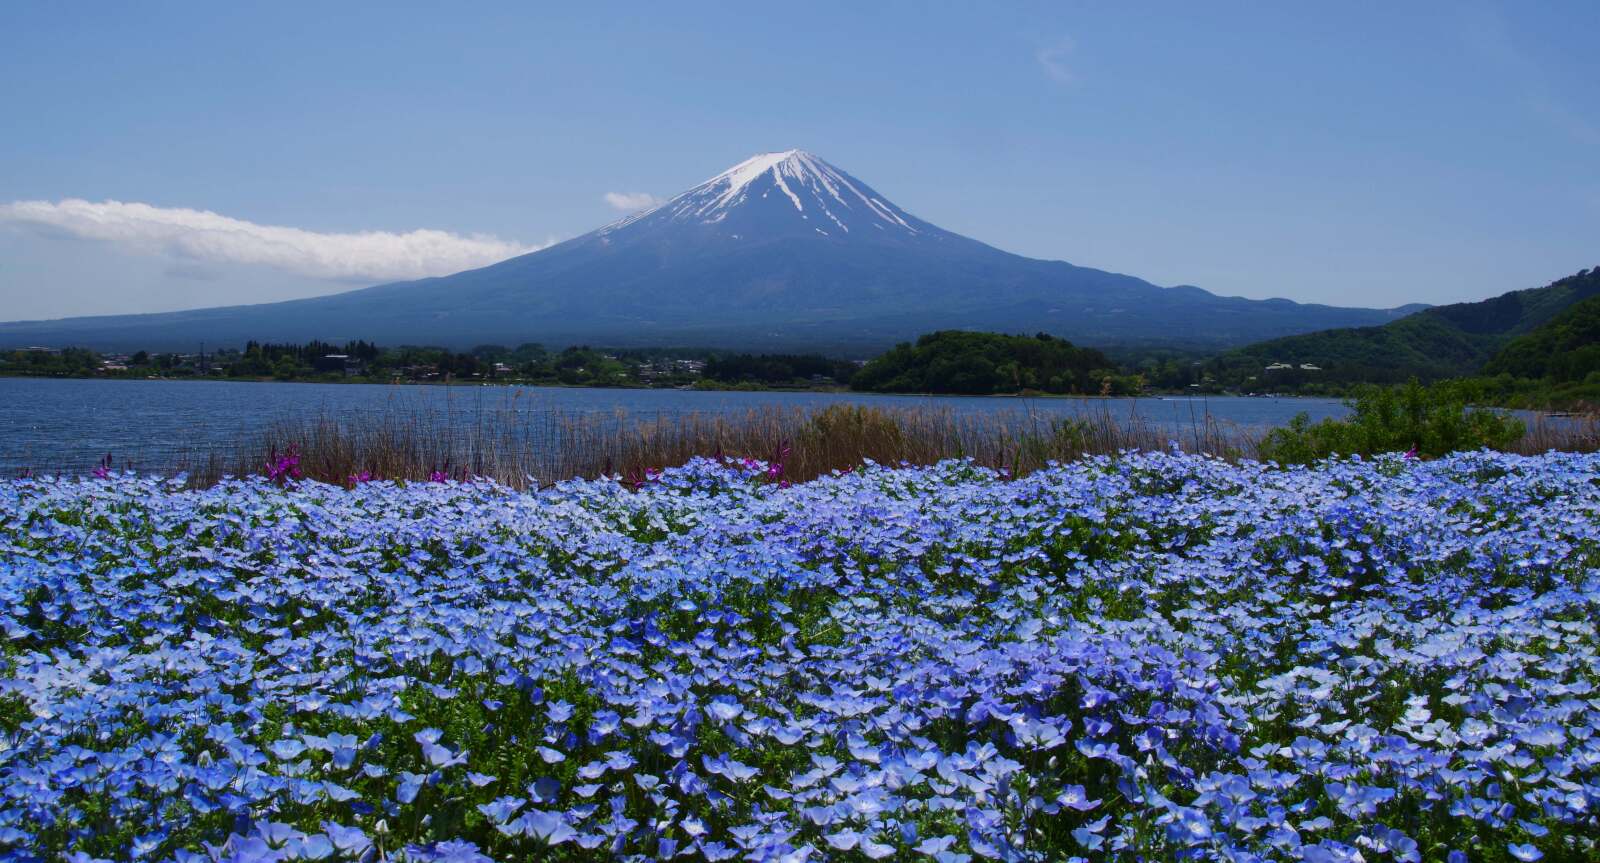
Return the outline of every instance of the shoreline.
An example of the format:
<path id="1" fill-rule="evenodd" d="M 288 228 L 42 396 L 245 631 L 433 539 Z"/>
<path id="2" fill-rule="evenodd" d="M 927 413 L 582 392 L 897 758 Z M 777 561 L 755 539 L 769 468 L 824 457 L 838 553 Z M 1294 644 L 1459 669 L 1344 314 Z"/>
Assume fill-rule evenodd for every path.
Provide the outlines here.
<path id="1" fill-rule="evenodd" d="M 580 390 L 661 391 L 719 393 L 795 393 L 926 398 L 1070 400 L 1089 401 L 1118 401 L 1144 399 L 1179 400 L 1203 400 L 1209 398 L 1229 398 L 1277 400 L 1339 401 L 1347 396 L 1314 394 L 1262 394 L 1227 392 L 1198 393 L 1179 390 L 1153 390 L 1134 395 L 1107 396 L 1094 393 L 1055 393 L 1031 391 L 1008 393 L 901 392 L 897 391 L 855 390 L 846 387 L 781 387 L 728 385 L 706 386 L 678 386 L 566 384 L 561 382 L 468 380 L 434 381 L 401 380 L 383 381 L 343 378 L 281 380 L 276 378 L 195 376 L 173 377 L 150 376 L 140 377 L 103 375 L 40 375 L 0 372 L 0 379 L 191 383 L 288 384 L 391 387 L 569 389 Z"/>

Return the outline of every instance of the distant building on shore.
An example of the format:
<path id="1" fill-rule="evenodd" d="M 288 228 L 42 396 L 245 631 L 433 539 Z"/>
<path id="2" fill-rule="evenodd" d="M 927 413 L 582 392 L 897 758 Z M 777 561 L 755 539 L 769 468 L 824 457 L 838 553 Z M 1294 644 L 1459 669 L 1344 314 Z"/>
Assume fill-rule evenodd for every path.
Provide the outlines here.
<path id="1" fill-rule="evenodd" d="M 313 360 L 313 369 L 319 373 L 326 373 L 343 374 L 347 376 L 359 375 L 362 367 L 361 361 L 345 354 L 328 354 Z"/>

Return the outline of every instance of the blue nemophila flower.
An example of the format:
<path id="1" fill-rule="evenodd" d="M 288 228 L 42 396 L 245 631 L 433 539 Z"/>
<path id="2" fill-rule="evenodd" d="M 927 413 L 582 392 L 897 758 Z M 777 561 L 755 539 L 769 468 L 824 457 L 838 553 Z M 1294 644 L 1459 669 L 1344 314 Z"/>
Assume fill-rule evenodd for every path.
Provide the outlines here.
<path id="1" fill-rule="evenodd" d="M 729 722 L 736 719 L 744 713 L 743 709 L 736 700 L 729 698 L 721 698 L 709 702 L 706 707 L 707 712 L 716 720 L 722 722 Z"/>
<path id="2" fill-rule="evenodd" d="M 477 805 L 477 809 L 494 824 L 503 824 L 509 821 L 528 801 L 522 799 L 508 796 L 504 796 L 487 803 Z"/>
<path id="3" fill-rule="evenodd" d="M 495 863 L 492 857 L 482 854 L 474 843 L 463 840 L 448 840 L 426 847 L 411 846 L 407 848 L 407 858 L 423 863 Z"/>
<path id="4" fill-rule="evenodd" d="M 359 828 L 342 825 L 334 822 L 323 822 L 321 826 L 326 836 L 340 854 L 350 857 L 359 857 L 365 853 L 372 843 L 367 834 Z"/>
<path id="5" fill-rule="evenodd" d="M 401 772 L 401 780 L 396 795 L 396 800 L 402 804 L 408 804 L 414 801 L 428 779 L 428 775 Z"/>
<path id="6" fill-rule="evenodd" d="M 1072 837 L 1082 849 L 1090 851 L 1097 851 L 1105 846 L 1106 838 L 1088 827 L 1074 828 L 1071 832 Z"/>
<path id="7" fill-rule="evenodd" d="M 423 742 L 421 746 L 423 755 L 430 766 L 439 769 L 446 768 L 460 764 L 466 763 L 468 753 L 464 751 L 456 752 L 448 747 L 433 743 Z"/>
<path id="8" fill-rule="evenodd" d="M 256 825 L 256 833 L 269 847 L 280 848 L 297 839 L 302 838 L 306 835 L 297 829 L 293 825 L 275 822 L 264 822 Z"/>
<path id="9" fill-rule="evenodd" d="M 573 705 L 561 700 L 549 704 L 547 716 L 550 721 L 556 723 L 561 723 L 566 721 L 572 717 L 573 713 Z"/>
<path id="10" fill-rule="evenodd" d="M 1099 806 L 1101 801 L 1090 799 L 1087 795 L 1082 785 L 1066 785 L 1056 799 L 1056 803 L 1083 812 L 1089 811 Z"/>
<path id="11" fill-rule="evenodd" d="M 533 809 L 511 823 L 525 835 L 538 839 L 550 846 L 556 846 L 572 840 L 577 836 L 576 832 L 569 827 L 559 813 Z"/>
<path id="12" fill-rule="evenodd" d="M 289 849 L 291 856 L 295 859 L 309 861 L 318 861 L 333 858 L 336 854 L 336 849 L 330 838 L 323 834 L 313 834 L 300 839 Z"/>
<path id="13" fill-rule="evenodd" d="M 739 849 L 719 842 L 697 842 L 695 846 L 696 851 L 707 860 L 714 863 L 735 858 L 739 855 Z"/>
<path id="14" fill-rule="evenodd" d="M 702 765 L 708 773 L 725 777 L 737 782 L 742 782 L 753 778 L 759 774 L 758 769 L 733 760 L 728 754 L 724 753 L 715 757 L 707 756 L 702 756 Z"/>
<path id="15" fill-rule="evenodd" d="M 561 787 L 561 782 L 551 777 L 541 777 L 528 786 L 528 792 L 535 802 L 548 804 L 555 802 Z"/>
<path id="16" fill-rule="evenodd" d="M 863 838 L 860 832 L 850 829 L 846 829 L 833 833 L 827 834 L 826 841 L 833 848 L 843 851 L 848 851 L 856 848 Z"/>
<path id="17" fill-rule="evenodd" d="M 896 849 L 894 845 L 863 836 L 859 842 L 859 851 L 870 859 L 877 860 L 886 858 L 896 853 Z"/>
<path id="18" fill-rule="evenodd" d="M 619 714 L 611 710 L 602 710 L 595 713 L 590 729 L 590 741 L 596 741 L 603 740 L 617 731 L 621 720 Z"/>
<path id="19" fill-rule="evenodd" d="M 303 742 L 297 739 L 285 738 L 273 742 L 269 747 L 274 755 L 281 759 L 287 760 L 296 758 L 306 751 L 306 747 Z"/>
<path id="20" fill-rule="evenodd" d="M 485 484 L 363 484 L 357 489 L 235 481 L 197 492 L 125 474 L 90 483 L 27 481 L 0 486 L 1 702 L 18 707 L 0 774 L 0 847 L 114 859 L 353 859 L 329 825 L 351 825 L 362 853 L 409 859 L 525 859 L 554 844 L 576 859 L 647 859 L 662 853 L 709 859 L 1071 859 L 1200 853 L 1228 860 L 1414 860 L 1424 848 L 1503 847 L 1530 854 L 1596 855 L 1600 711 L 1596 622 L 1600 456 L 1463 454 L 1429 462 L 1347 461 L 1286 470 L 1167 454 L 1128 453 L 1005 479 L 968 462 L 896 470 L 879 466 L 780 489 L 716 462 L 694 462 L 636 490 L 579 481 L 527 495 Z M 115 845 L 65 830 L 88 799 L 126 829 Z"/>

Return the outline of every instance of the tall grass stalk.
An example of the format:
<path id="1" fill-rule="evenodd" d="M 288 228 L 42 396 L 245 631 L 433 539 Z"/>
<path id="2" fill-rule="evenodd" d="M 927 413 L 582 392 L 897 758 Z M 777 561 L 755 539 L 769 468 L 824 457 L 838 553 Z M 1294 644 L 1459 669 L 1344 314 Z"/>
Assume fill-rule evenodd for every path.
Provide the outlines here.
<path id="1" fill-rule="evenodd" d="M 737 412 L 637 414 L 626 411 L 590 412 L 546 409 L 511 399 L 497 406 L 430 406 L 396 401 L 377 412 L 357 414 L 315 413 L 282 416 L 242 438 L 200 440 L 160 459 L 125 463 L 140 469 L 186 474 L 193 485 L 210 485 L 224 477 L 262 474 L 271 454 L 295 449 L 305 478 L 345 485 L 359 478 L 406 480 L 489 478 L 517 488 L 606 475 L 638 481 L 650 470 L 680 464 L 696 456 L 744 458 L 783 463 L 783 478 L 797 482 L 871 461 L 886 464 L 926 464 L 949 458 L 971 458 L 981 464 L 1019 476 L 1050 463 L 1133 449 L 1178 449 L 1230 459 L 1259 457 L 1267 429 L 1232 425 L 1198 412 L 1185 429 L 1150 422 L 1132 402 L 1124 413 L 1111 401 L 1075 417 L 1045 416 L 1030 409 L 960 412 L 941 406 L 876 407 L 841 402 L 816 409 L 768 406 Z M 1600 450 L 1600 420 L 1536 416 L 1510 450 L 1532 454 L 1554 449 Z"/>
<path id="2" fill-rule="evenodd" d="M 962 413 L 941 407 L 882 408 L 840 403 L 817 409 L 762 407 L 736 413 L 683 413 L 648 415 L 474 408 L 467 417 L 434 410 L 392 406 L 379 413 L 350 418 L 324 412 L 275 420 L 242 444 L 186 451 L 170 468 L 185 472 L 196 485 L 210 485 L 223 477 L 260 473 L 270 453 L 296 448 L 306 478 L 346 484 L 355 476 L 419 481 L 443 474 L 452 478 L 485 477 L 516 487 L 551 484 L 562 479 L 608 475 L 629 479 L 700 456 L 782 461 L 784 477 L 797 482 L 857 466 L 868 460 L 888 464 L 925 464 L 960 456 L 1019 475 L 1051 462 L 1130 449 L 1182 448 L 1228 457 L 1253 455 L 1257 433 L 1206 417 L 1183 431 L 1157 427 L 1136 413 L 1120 414 L 1107 407 L 1073 418 L 1043 417 L 1028 410 Z"/>

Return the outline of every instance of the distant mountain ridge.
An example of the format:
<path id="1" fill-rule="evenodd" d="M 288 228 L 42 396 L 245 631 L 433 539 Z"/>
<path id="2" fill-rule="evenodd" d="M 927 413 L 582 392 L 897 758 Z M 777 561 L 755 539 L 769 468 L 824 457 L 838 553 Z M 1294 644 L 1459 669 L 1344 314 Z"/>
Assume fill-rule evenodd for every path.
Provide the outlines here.
<path id="1" fill-rule="evenodd" d="M 1523 342 L 1528 352 L 1545 352 L 1546 340 L 1528 340 L 1529 335 L 1537 332 L 1580 303 L 1600 295 L 1600 266 L 1555 281 L 1544 287 L 1511 291 L 1486 300 L 1431 307 L 1385 325 L 1335 329 L 1264 341 L 1231 351 L 1219 359 L 1224 364 L 1310 363 L 1319 367 L 1321 375 L 1342 380 L 1375 382 L 1400 381 L 1413 376 L 1427 380 L 1478 374 L 1508 344 Z"/>
<path id="2" fill-rule="evenodd" d="M 210 343 L 364 339 L 384 344 L 432 344 L 461 348 L 483 342 L 875 351 L 925 332 L 949 328 L 1052 334 L 1090 345 L 1182 343 L 1220 347 L 1312 330 L 1384 323 L 1407 311 L 1348 308 L 1221 296 L 1190 286 L 1162 288 L 1135 277 L 1011 254 L 920 220 L 852 176 L 807 152 L 792 150 L 755 156 L 660 205 L 541 251 L 451 276 L 382 285 L 319 298 L 158 314 L 91 317 L 0 324 L 0 345 L 38 344 L 130 349 L 188 347 L 202 339 Z"/>

